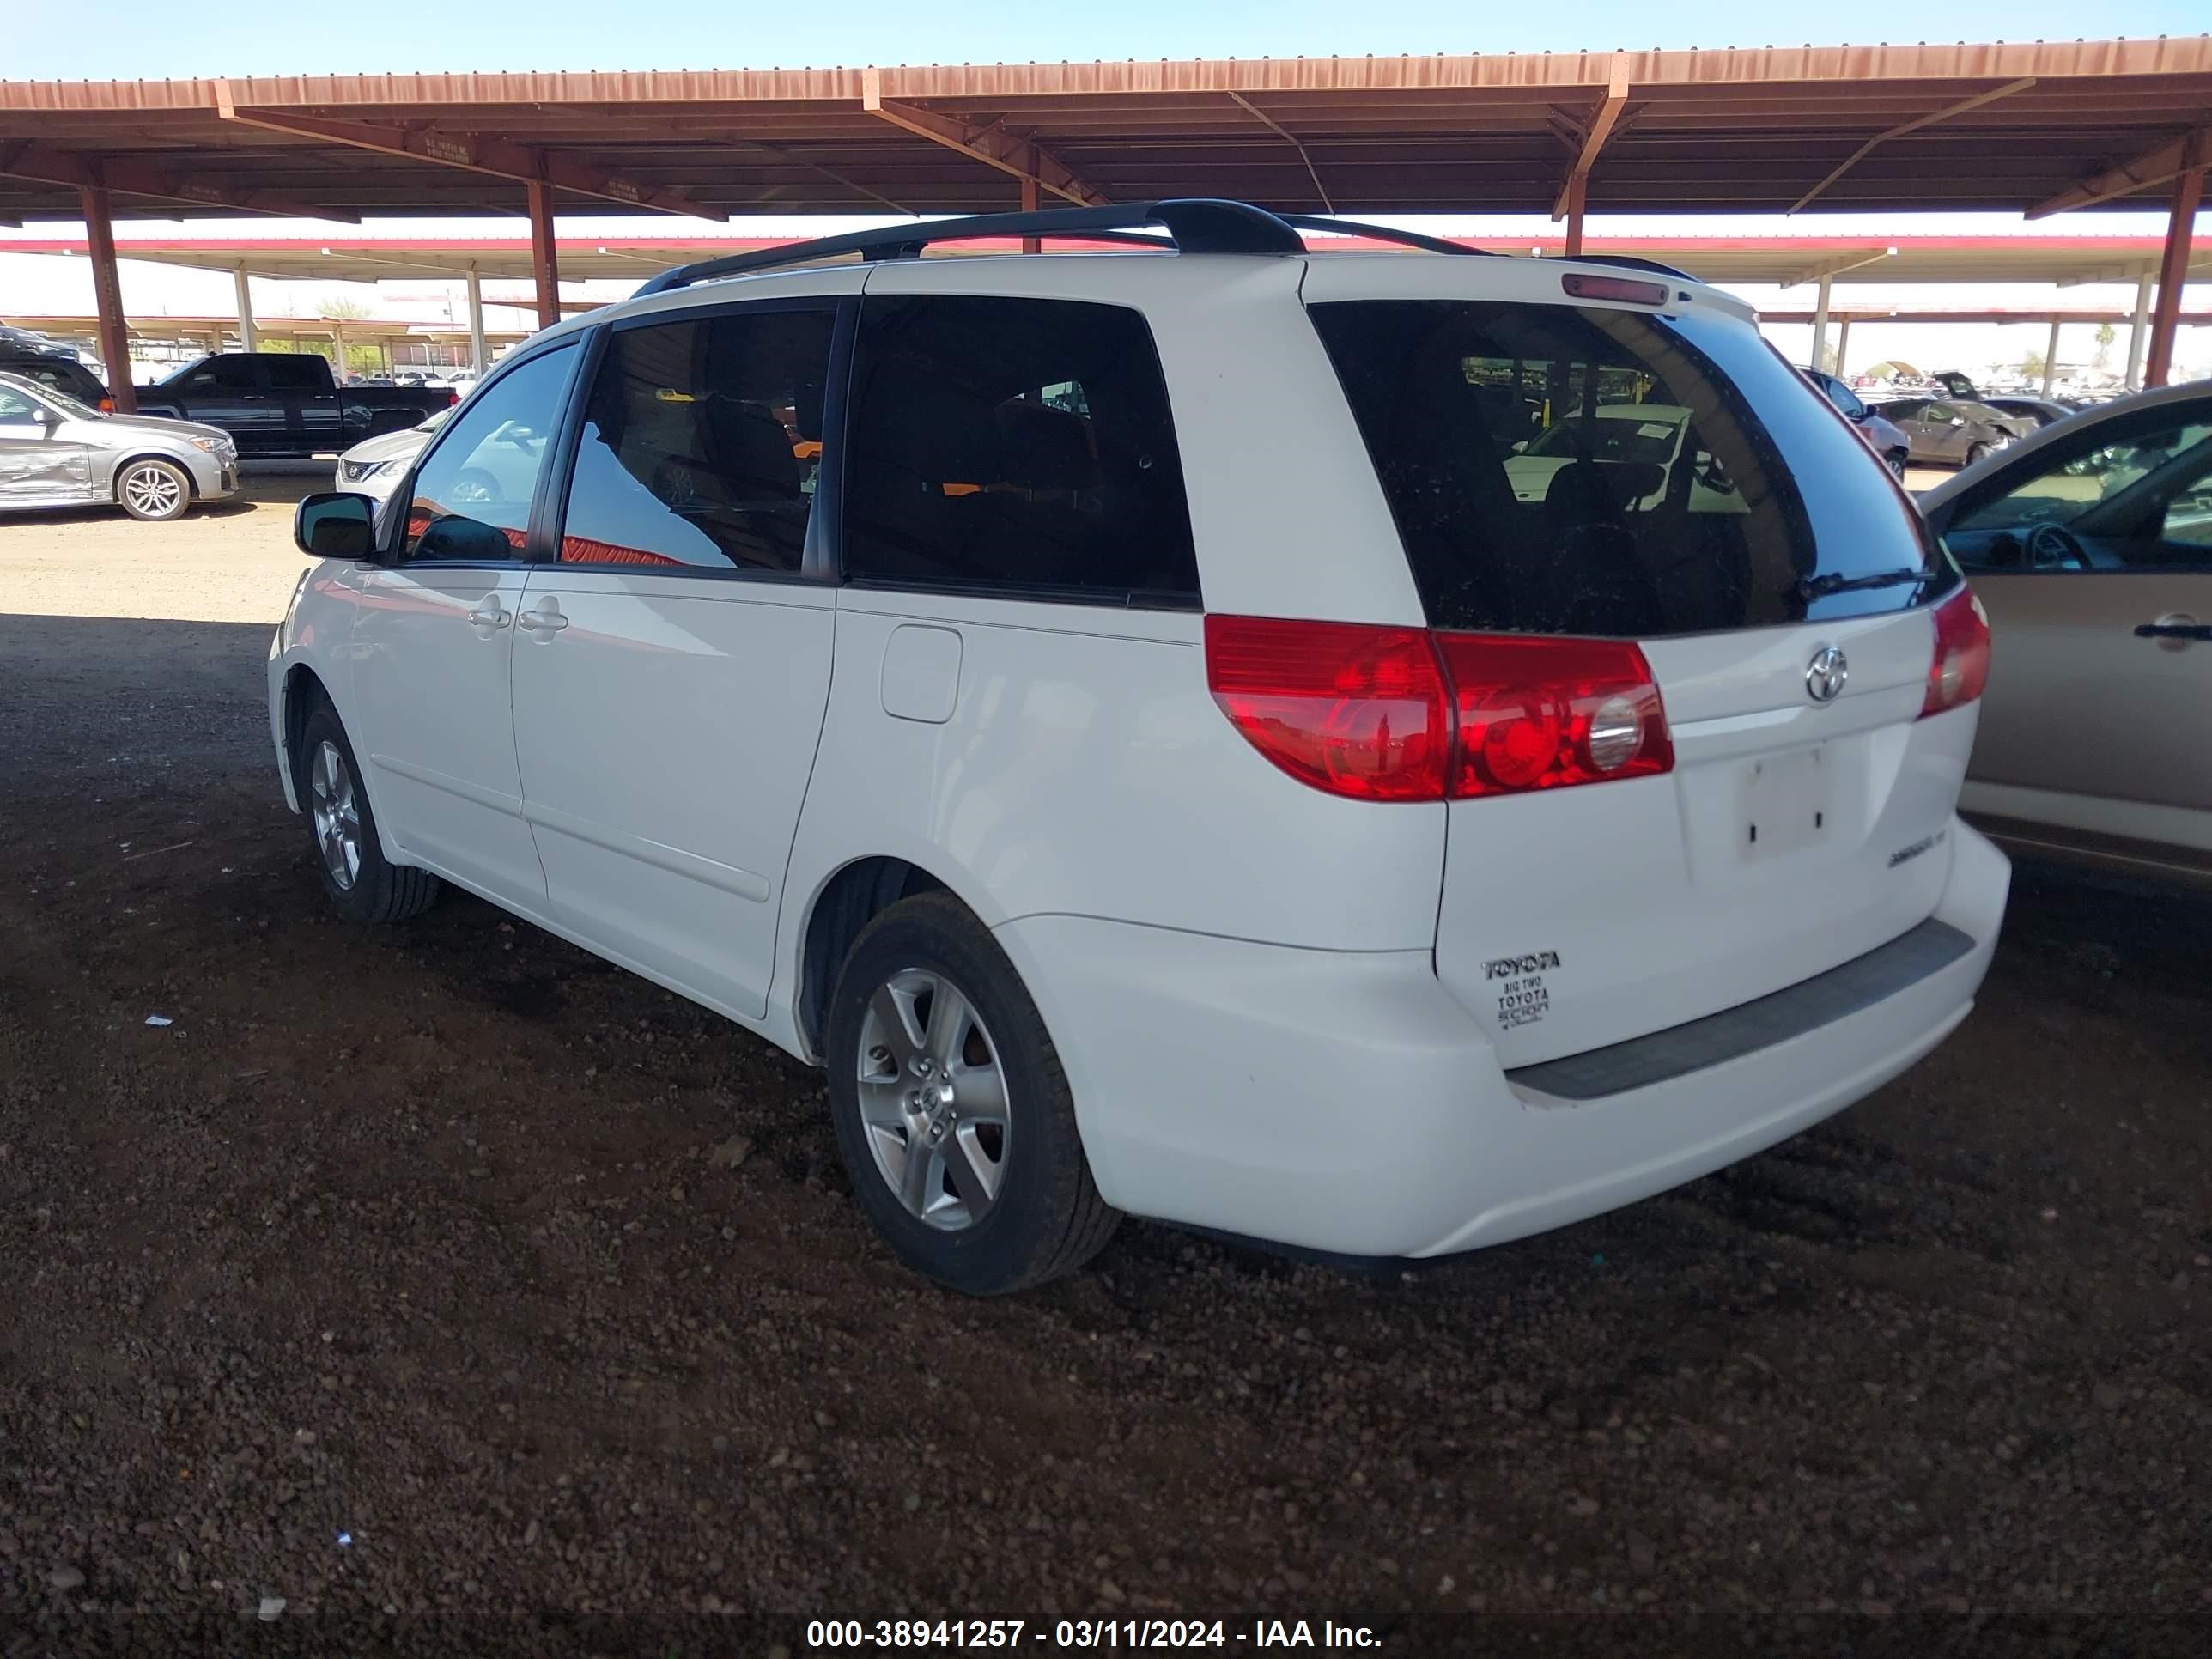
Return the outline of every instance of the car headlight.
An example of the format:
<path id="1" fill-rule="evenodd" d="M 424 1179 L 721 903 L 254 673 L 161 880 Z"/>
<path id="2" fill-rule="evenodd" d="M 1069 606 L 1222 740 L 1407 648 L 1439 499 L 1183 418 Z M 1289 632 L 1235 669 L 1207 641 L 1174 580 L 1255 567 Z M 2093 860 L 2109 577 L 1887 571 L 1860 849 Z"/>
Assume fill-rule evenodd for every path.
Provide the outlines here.
<path id="1" fill-rule="evenodd" d="M 185 441 L 210 453 L 219 453 L 229 446 L 228 439 L 221 437 L 204 437 L 188 435 Z"/>

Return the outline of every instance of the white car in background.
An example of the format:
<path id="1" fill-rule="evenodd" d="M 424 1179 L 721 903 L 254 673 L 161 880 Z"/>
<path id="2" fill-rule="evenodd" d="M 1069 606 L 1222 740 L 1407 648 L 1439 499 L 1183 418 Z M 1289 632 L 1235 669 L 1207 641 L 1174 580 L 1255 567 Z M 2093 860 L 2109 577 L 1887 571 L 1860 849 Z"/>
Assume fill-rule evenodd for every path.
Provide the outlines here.
<path id="1" fill-rule="evenodd" d="M 1431 1257 L 1512 1239 L 1641 1199 L 1757 1152 L 1858 1100 L 1929 1052 L 1967 1015 L 1995 947 L 2009 882 L 2005 858 L 1954 815 L 1988 661 L 1980 610 L 1899 487 L 1761 337 L 1744 303 L 1686 277 L 1582 260 L 1308 250 L 1301 227 L 1406 236 L 1211 201 L 1021 216 L 1025 236 L 1166 227 L 1159 252 L 805 263 L 1006 232 L 998 217 L 904 225 L 706 262 L 532 337 L 430 438 L 399 513 L 347 493 L 301 501 L 296 536 L 313 557 L 269 656 L 270 741 L 331 904 L 359 922 L 406 919 L 453 882 L 826 1067 L 829 1116 L 861 1211 L 908 1263 L 964 1291 L 1006 1292 L 1077 1269 L 1127 1212 L 1342 1256 Z M 1735 483 L 1627 492 L 1597 456 L 1649 452 Z M 1640 382 L 1651 403 L 1600 409 L 1571 388 Z M 357 998 L 348 1031 L 404 1016 Z"/>
<path id="2" fill-rule="evenodd" d="M 450 408 L 440 410 L 416 425 L 371 437 L 341 453 L 335 472 L 336 489 L 366 495 L 380 502 L 387 498 L 436 432 L 453 412 Z"/>

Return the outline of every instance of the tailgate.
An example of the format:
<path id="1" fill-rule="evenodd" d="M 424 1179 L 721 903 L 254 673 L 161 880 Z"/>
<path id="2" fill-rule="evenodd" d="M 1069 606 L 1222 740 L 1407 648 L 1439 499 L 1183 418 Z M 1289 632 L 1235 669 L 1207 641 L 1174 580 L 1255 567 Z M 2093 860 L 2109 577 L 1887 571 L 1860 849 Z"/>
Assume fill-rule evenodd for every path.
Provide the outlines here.
<path id="1" fill-rule="evenodd" d="M 1666 775 L 1451 805 L 1436 958 L 1441 979 L 1486 1026 L 1509 1069 L 1576 1053 L 1695 1019 L 1820 974 L 1887 943 L 1933 912 L 1949 868 L 1948 831 L 1972 736 L 1972 708 L 1919 720 L 1933 640 L 1932 617 L 1925 610 L 1817 625 L 1644 642 L 1666 707 L 1676 762 Z M 1834 701 L 1818 704 L 1807 693 L 1808 664 L 1830 646 L 1844 653 L 1849 678 Z"/>

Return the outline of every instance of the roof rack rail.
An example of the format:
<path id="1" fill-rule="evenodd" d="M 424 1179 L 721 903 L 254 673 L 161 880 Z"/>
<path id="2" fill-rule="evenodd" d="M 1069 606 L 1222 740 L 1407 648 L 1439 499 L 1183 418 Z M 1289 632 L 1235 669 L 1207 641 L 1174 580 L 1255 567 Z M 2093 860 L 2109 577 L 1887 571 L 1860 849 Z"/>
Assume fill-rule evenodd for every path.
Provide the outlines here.
<path id="1" fill-rule="evenodd" d="M 1276 216 L 1295 229 L 1334 232 L 1390 242 L 1421 250 L 1445 254 L 1494 257 L 1491 250 L 1472 246 L 1419 233 L 1340 218 L 1333 215 L 1284 214 Z"/>
<path id="2" fill-rule="evenodd" d="M 670 270 L 647 281 L 633 298 L 671 291 L 706 281 L 855 252 L 870 260 L 915 258 L 932 244 L 987 237 L 1060 237 L 1174 248 L 1176 252 L 1294 255 L 1305 252 L 1304 241 L 1284 219 L 1249 204 L 1205 198 L 1188 198 L 1099 207 L 975 216 L 883 227 L 701 261 Z M 1125 234 L 1154 225 L 1166 230 L 1167 239 Z"/>
<path id="3" fill-rule="evenodd" d="M 1585 253 L 1567 256 L 1583 263 L 1594 263 L 1640 270 L 1693 282 L 1703 280 L 1677 268 L 1637 256 L 1612 253 Z"/>

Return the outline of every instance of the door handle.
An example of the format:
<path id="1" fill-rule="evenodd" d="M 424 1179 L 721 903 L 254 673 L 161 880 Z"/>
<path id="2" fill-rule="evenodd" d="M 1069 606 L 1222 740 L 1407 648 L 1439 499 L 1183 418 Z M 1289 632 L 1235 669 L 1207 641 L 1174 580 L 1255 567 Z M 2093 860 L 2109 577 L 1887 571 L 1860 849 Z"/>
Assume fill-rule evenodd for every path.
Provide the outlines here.
<path id="1" fill-rule="evenodd" d="M 2133 630 L 2135 637 L 2154 639 L 2165 650 L 2181 650 L 2191 641 L 2212 643 L 2212 625 L 2202 623 L 2188 613 L 2174 612 L 2160 617 L 2155 622 L 2136 625 Z"/>
<path id="2" fill-rule="evenodd" d="M 568 625 L 568 619 L 561 612 L 556 601 L 550 597 L 542 601 L 536 610 L 523 612 L 516 620 L 519 627 L 547 641 Z"/>
<path id="3" fill-rule="evenodd" d="M 479 607 L 468 614 L 467 619 L 470 623 L 483 630 L 495 630 L 507 626 L 513 620 L 513 614 L 501 607 L 495 595 L 487 599 Z"/>

